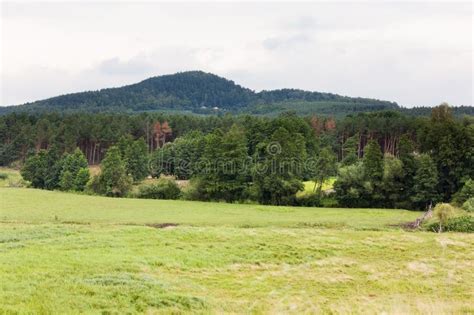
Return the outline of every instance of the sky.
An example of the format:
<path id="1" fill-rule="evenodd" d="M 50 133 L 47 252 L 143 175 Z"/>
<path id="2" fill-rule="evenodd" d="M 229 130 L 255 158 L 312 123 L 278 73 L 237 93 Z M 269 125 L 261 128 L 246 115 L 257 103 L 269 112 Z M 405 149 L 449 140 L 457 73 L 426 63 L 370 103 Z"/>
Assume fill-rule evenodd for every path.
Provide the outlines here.
<path id="1" fill-rule="evenodd" d="M 377 1 L 355 2 L 278 2 L 250 3 L 185 2 L 165 3 L 146 2 L 138 3 L 114 2 L 23 2 L 1 2 L 1 86 L 0 105 L 14 105 L 67 93 L 121 86 L 141 81 L 149 77 L 191 70 L 201 70 L 222 76 L 255 91 L 283 88 L 293 88 L 394 101 L 403 106 L 435 106 L 445 101 L 453 105 L 473 105 L 473 68 L 472 31 L 473 9 L 471 2 L 389 2 Z"/>

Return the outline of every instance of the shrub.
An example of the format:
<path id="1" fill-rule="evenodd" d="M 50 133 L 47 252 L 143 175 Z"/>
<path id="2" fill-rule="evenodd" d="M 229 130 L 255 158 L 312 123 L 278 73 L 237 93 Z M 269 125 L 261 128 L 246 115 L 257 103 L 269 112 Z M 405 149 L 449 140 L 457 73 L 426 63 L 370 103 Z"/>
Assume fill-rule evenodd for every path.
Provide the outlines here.
<path id="1" fill-rule="evenodd" d="M 304 194 L 300 196 L 296 197 L 296 204 L 300 206 L 311 207 L 317 207 L 321 206 L 321 199 L 322 199 L 319 195 L 315 193 L 310 193 L 312 194 Z"/>
<path id="2" fill-rule="evenodd" d="M 474 212 L 474 197 L 472 197 L 465 201 L 462 207 L 465 211 L 470 212 Z"/>
<path id="3" fill-rule="evenodd" d="M 327 208 L 334 208 L 339 206 L 339 205 L 336 198 L 332 195 L 326 195 L 328 196 L 324 196 L 321 200 L 321 206 Z"/>
<path id="4" fill-rule="evenodd" d="M 8 174 L 4 173 L 0 173 L 0 180 L 4 180 L 8 179 Z"/>
<path id="5" fill-rule="evenodd" d="M 12 179 L 8 181 L 8 185 L 7 186 L 11 188 L 16 188 L 27 187 L 28 185 L 28 183 L 24 180 L 21 178 L 19 179 Z"/>
<path id="6" fill-rule="evenodd" d="M 469 215 L 464 215 L 466 216 L 461 216 L 453 218 L 447 220 L 443 227 L 444 231 L 460 232 L 469 233 L 473 233 L 474 231 L 474 217 Z M 438 226 L 438 223 L 433 223 L 428 226 L 428 229 L 432 231 L 436 231 Z"/>
<path id="7" fill-rule="evenodd" d="M 188 200 L 192 200 L 207 201 L 209 200 L 205 191 L 205 188 L 201 179 L 197 177 L 190 179 L 190 183 L 183 191 L 183 199 Z"/>
<path id="8" fill-rule="evenodd" d="M 435 217 L 439 220 L 438 226 L 439 224 L 439 228 L 438 232 L 442 232 L 443 231 L 443 227 L 452 216 L 454 215 L 455 211 L 454 207 L 449 204 L 445 203 L 439 203 L 434 209 L 434 213 Z"/>
<path id="9" fill-rule="evenodd" d="M 152 184 L 139 186 L 138 191 L 134 197 L 140 198 L 149 199 L 179 199 L 181 192 L 178 186 L 174 180 L 164 178 L 160 178 L 156 183 Z"/>
<path id="10" fill-rule="evenodd" d="M 464 184 L 464 185 L 453 197 L 453 202 L 457 205 L 461 205 L 469 199 L 474 197 L 474 180 L 470 179 Z"/>

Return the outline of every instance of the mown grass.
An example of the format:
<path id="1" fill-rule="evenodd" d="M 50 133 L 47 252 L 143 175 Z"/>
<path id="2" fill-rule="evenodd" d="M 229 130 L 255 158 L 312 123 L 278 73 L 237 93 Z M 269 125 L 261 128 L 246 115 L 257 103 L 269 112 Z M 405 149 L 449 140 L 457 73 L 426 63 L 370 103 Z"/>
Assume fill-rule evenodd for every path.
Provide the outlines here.
<path id="1" fill-rule="evenodd" d="M 125 199 L 100 197 L 34 189 L 24 189 L 6 188 L 0 190 L 0 198 L 2 205 L 0 212 L 0 221 L 9 221 L 37 223 L 56 222 L 102 223 L 141 224 L 166 223 L 174 223 L 197 226 L 271 227 L 269 226 L 298 227 L 311 226 L 364 229 L 385 229 L 390 225 L 414 220 L 421 213 L 412 211 L 381 209 L 351 209 L 265 206 L 254 204 L 235 204 L 163 200 Z"/>
<path id="2" fill-rule="evenodd" d="M 474 244 L 474 234 L 409 232 L 389 225 L 414 219 L 420 213 L 398 210 L 299 208 L 176 201 L 117 199 L 26 189 L 0 188 L 0 313 L 59 314 L 90 313 L 201 313 L 205 314 L 224 313 L 270 314 L 281 313 L 392 313 L 397 314 L 420 313 L 472 313 Z M 157 228 L 147 225 L 167 222 L 180 224 L 164 228 Z"/>

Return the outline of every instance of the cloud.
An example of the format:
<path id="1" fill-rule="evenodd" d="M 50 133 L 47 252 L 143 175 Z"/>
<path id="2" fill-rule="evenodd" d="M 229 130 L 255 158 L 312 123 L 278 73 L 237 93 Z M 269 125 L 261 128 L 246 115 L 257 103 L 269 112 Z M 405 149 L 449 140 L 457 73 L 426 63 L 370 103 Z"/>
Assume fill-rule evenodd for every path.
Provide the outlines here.
<path id="1" fill-rule="evenodd" d="M 117 57 L 105 60 L 101 62 L 97 68 L 102 73 L 108 75 L 135 75 L 137 74 L 142 75 L 147 72 L 154 68 L 154 66 L 145 60 L 136 58 L 129 60 L 122 60 Z"/>
<path id="2" fill-rule="evenodd" d="M 270 50 L 285 49 L 285 50 L 298 48 L 298 46 L 304 45 L 310 43 L 312 40 L 308 35 L 302 33 L 289 36 L 285 36 L 273 37 L 265 39 L 262 43 L 265 49 Z"/>
<path id="3" fill-rule="evenodd" d="M 406 3 L 379 3 L 374 1 L 369 3 L 207 3 L 191 4 L 183 3 L 97 4 L 88 2 L 84 4 L 48 3 L 38 5 L 8 3 L 2 13 L 2 34 L 1 105 L 16 104 L 66 93 L 117 86 L 138 82 L 148 77 L 190 70 L 201 70 L 215 73 L 255 90 L 289 87 L 392 100 L 404 105 L 434 105 L 446 100 L 453 104 L 472 104 L 472 4 Z"/>

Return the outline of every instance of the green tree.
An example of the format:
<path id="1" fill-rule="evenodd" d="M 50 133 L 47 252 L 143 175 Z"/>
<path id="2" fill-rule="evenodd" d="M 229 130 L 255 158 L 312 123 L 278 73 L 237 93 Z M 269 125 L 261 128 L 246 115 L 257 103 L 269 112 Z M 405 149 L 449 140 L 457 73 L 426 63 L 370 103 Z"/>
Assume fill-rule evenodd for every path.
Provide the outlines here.
<path id="1" fill-rule="evenodd" d="M 263 142 L 257 145 L 257 150 L 255 158 L 256 162 L 253 168 L 253 186 L 254 192 L 258 201 L 264 204 L 274 204 L 278 205 L 295 203 L 295 196 L 296 192 L 303 189 L 303 185 L 301 181 L 303 162 L 306 158 L 305 142 L 303 136 L 297 133 L 292 135 L 287 129 L 280 127 L 272 135 L 269 142 Z"/>
<path id="2" fill-rule="evenodd" d="M 132 179 L 127 175 L 126 170 L 125 162 L 122 160 L 119 148 L 115 146 L 111 146 L 108 150 L 104 159 L 101 164 L 101 172 L 96 181 L 92 181 L 92 186 L 96 193 L 103 194 L 109 196 L 123 196 L 131 189 Z"/>
<path id="3" fill-rule="evenodd" d="M 84 155 L 80 149 L 76 148 L 72 154 L 67 154 L 63 157 L 61 165 L 60 180 L 59 185 L 62 190 L 74 190 L 79 191 L 83 190 L 84 186 L 82 185 L 76 185 L 78 175 L 82 170 L 82 174 L 83 173 L 87 172 L 87 178 L 89 177 L 88 164 L 86 159 Z M 85 177 L 85 174 L 80 175 Z"/>
<path id="4" fill-rule="evenodd" d="M 46 160 L 46 156 L 47 152 L 45 150 L 41 150 L 36 154 L 31 155 L 26 159 L 24 164 L 20 172 L 23 178 L 31 183 L 32 187 L 44 189 L 45 187 L 45 180 Z"/>
<path id="5" fill-rule="evenodd" d="M 369 141 L 364 150 L 363 163 L 364 172 L 364 176 L 367 180 L 367 184 L 371 186 L 369 190 L 371 193 L 371 200 L 372 198 L 371 206 L 383 206 L 383 200 L 384 198 L 382 190 L 382 182 L 384 170 L 384 165 L 383 156 L 379 145 L 375 140 Z"/>
<path id="6" fill-rule="evenodd" d="M 345 166 L 351 165 L 357 162 L 358 159 L 357 154 L 357 148 L 359 140 L 359 136 L 360 135 L 356 134 L 351 137 L 348 138 L 344 143 L 342 147 L 342 150 L 343 158 L 341 162 L 342 165 Z"/>
<path id="7" fill-rule="evenodd" d="M 364 171 L 367 177 L 375 183 L 379 183 L 383 176 L 383 155 L 379 145 L 375 140 L 369 141 L 364 150 L 364 155 L 363 159 Z"/>
<path id="8" fill-rule="evenodd" d="M 433 109 L 431 118 L 420 131 L 419 137 L 421 142 L 421 146 L 424 152 L 429 152 L 437 167 L 439 178 L 438 190 L 442 193 L 442 199 L 446 201 L 450 200 L 453 194 L 459 190 L 466 178 L 470 178 L 474 177 L 474 128 L 468 125 L 464 125 L 453 117 L 451 108 L 448 104 L 444 103 Z"/>
<path id="9" fill-rule="evenodd" d="M 149 162 L 147 145 L 143 139 L 139 139 L 130 143 L 125 149 L 124 158 L 126 165 L 126 170 L 128 174 L 130 174 L 135 182 L 138 182 L 144 179 L 149 173 L 148 162 Z"/>
<path id="10" fill-rule="evenodd" d="M 61 173 L 59 185 L 61 189 L 65 191 L 69 191 L 73 189 L 74 187 L 74 177 L 72 173 L 68 170 L 66 170 Z"/>
<path id="11" fill-rule="evenodd" d="M 90 173 L 88 168 L 81 168 L 77 174 L 74 181 L 74 185 L 73 189 L 77 191 L 84 191 L 90 178 Z"/>
<path id="12" fill-rule="evenodd" d="M 399 176 L 400 182 L 402 185 L 400 195 L 400 199 L 398 205 L 402 208 L 412 208 L 410 197 L 413 195 L 414 177 L 415 176 L 417 167 L 414 152 L 414 143 L 409 139 L 407 135 L 402 135 L 399 142 L 398 147 L 398 156 L 402 164 L 402 169 Z"/>
<path id="13" fill-rule="evenodd" d="M 173 173 L 180 179 L 190 179 L 192 175 L 199 173 L 198 164 L 203 154 L 205 143 L 203 133 L 198 131 L 194 131 L 188 133 L 182 137 L 177 138 L 173 143 L 174 151 L 174 163 L 175 167 Z"/>
<path id="14" fill-rule="evenodd" d="M 245 133 L 241 128 L 234 124 L 227 133 L 223 133 L 219 130 L 207 136 L 205 140 L 206 142 L 202 158 L 200 163 L 204 166 L 199 175 L 200 180 L 199 183 L 203 186 L 206 196 L 202 196 L 206 199 L 222 199 L 230 202 L 243 199 L 247 187 L 250 180 L 248 168 L 247 141 Z"/>
<path id="15" fill-rule="evenodd" d="M 150 172 L 152 177 L 157 178 L 161 175 L 175 175 L 175 143 L 170 142 L 159 148 L 152 153 L 150 157 Z"/>
<path id="16" fill-rule="evenodd" d="M 474 179 L 470 179 L 465 182 L 465 183 L 461 189 L 455 194 L 453 198 L 453 202 L 457 205 L 461 205 L 467 200 L 473 197 L 474 197 Z"/>
<path id="17" fill-rule="evenodd" d="M 322 149 L 316 161 L 315 170 L 315 174 L 314 179 L 315 185 L 314 190 L 317 191 L 317 195 L 321 197 L 322 188 L 324 181 L 330 178 L 330 176 L 334 175 L 336 171 L 336 162 L 337 158 L 330 148 L 327 147 Z"/>
<path id="18" fill-rule="evenodd" d="M 405 185 L 403 176 L 404 174 L 403 164 L 401 160 L 391 155 L 387 154 L 384 158 L 384 172 L 382 182 L 382 190 L 384 198 L 384 207 L 396 208 L 400 207 L 400 203 L 403 203 L 403 196 Z"/>
<path id="19" fill-rule="evenodd" d="M 372 207 L 372 200 L 373 186 L 367 179 L 365 175 L 364 166 L 362 162 L 358 162 L 354 164 L 340 168 L 339 170 L 337 179 L 334 184 L 334 188 L 336 193 L 336 198 L 339 204 L 344 207 L 348 207 L 352 208 L 357 207 Z"/>
<path id="20" fill-rule="evenodd" d="M 52 190 L 59 187 L 60 175 L 63 161 L 56 147 L 52 146 L 49 150 L 40 150 L 37 154 L 29 156 L 22 167 L 21 174 L 24 179 L 30 181 L 33 187 L 38 188 Z"/>
<path id="21" fill-rule="evenodd" d="M 414 185 L 413 189 L 414 195 L 412 196 L 412 200 L 416 207 L 420 209 L 425 209 L 429 204 L 436 203 L 440 197 L 437 191 L 438 179 L 438 174 L 436 166 L 430 156 L 426 154 L 422 154 L 418 159 L 418 165 L 415 177 L 414 178 Z"/>

